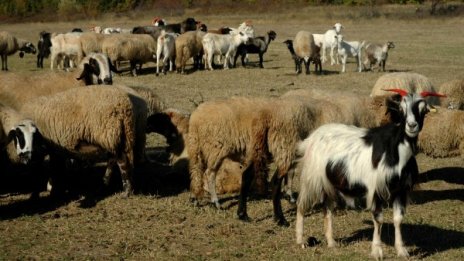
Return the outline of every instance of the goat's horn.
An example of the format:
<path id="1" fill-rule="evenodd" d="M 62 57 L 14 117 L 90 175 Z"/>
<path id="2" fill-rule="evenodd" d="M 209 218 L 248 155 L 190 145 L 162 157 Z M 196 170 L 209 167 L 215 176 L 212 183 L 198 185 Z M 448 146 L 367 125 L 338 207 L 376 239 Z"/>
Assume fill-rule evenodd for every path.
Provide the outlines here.
<path id="1" fill-rule="evenodd" d="M 438 93 L 433 92 L 429 92 L 425 91 L 423 92 L 422 92 L 419 94 L 423 97 L 433 96 L 438 97 L 447 97 L 446 95 Z"/>
<path id="2" fill-rule="evenodd" d="M 383 89 L 381 90 L 395 92 L 399 94 L 403 97 L 407 95 L 409 93 L 405 90 L 401 89 Z"/>

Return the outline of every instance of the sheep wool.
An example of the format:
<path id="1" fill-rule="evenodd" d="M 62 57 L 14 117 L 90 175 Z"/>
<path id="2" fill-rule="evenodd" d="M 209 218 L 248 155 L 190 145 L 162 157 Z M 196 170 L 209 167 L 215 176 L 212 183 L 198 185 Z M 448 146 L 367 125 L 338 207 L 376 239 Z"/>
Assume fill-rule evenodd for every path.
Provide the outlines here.
<path id="1" fill-rule="evenodd" d="M 442 84 L 440 87 L 440 93 L 445 95 L 448 97 L 443 98 L 441 101 L 441 106 L 449 109 L 464 110 L 464 79 L 457 79 Z"/>

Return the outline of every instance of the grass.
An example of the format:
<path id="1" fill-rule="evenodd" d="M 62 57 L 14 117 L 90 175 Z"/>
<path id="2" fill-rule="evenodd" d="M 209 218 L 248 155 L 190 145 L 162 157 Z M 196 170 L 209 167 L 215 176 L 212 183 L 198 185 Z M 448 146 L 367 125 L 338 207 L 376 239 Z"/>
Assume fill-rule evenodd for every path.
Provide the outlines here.
<path id="1" fill-rule="evenodd" d="M 250 224 L 236 220 L 236 197 L 224 197 L 225 210 L 219 211 L 207 206 L 196 208 L 190 204 L 187 184 L 183 176 L 171 174 L 168 167 L 155 164 L 137 177 L 139 193 L 127 199 L 118 194 L 99 198 L 94 206 L 83 207 L 81 195 L 71 196 L 60 202 L 50 202 L 44 192 L 39 201 L 31 202 L 21 188 L 24 178 L 15 178 L 0 185 L 5 194 L 0 196 L 0 260 L 23 260 L 27 259 L 68 260 L 80 259 L 91 260 L 127 259 L 132 260 L 323 260 L 365 260 L 369 255 L 373 229 L 370 214 L 364 211 L 338 210 L 334 219 L 335 237 L 340 244 L 339 248 L 329 249 L 325 246 L 322 215 L 319 211 L 310 212 L 306 218 L 305 236 L 314 236 L 323 242 L 315 247 L 303 250 L 294 244 L 295 207 L 283 201 L 283 207 L 291 228 L 282 228 L 275 225 L 272 216 L 272 205 L 269 198 L 251 200 L 249 206 Z M 293 61 L 282 42 L 293 37 L 299 29 L 322 33 L 337 21 L 345 25 L 344 35 L 347 40 L 394 41 L 397 47 L 391 51 L 387 65 L 388 71 L 414 71 L 428 76 L 436 86 L 456 78 L 463 78 L 464 37 L 459 35 L 464 23 L 463 18 L 435 19 L 393 19 L 393 13 L 410 13 L 409 6 L 383 8 L 377 18 L 366 18 L 360 9 L 352 8 L 343 16 L 341 8 L 305 8 L 299 11 L 287 10 L 274 14 L 194 15 L 211 28 L 238 25 L 241 21 L 251 19 L 260 35 L 271 29 L 277 32 L 277 40 L 271 44 L 265 56 L 264 69 L 257 68 L 257 56 L 251 55 L 252 66 L 246 69 L 239 67 L 235 69 L 193 72 L 185 76 L 172 73 L 155 77 L 153 63 L 145 65 L 144 73 L 136 78 L 125 74 L 115 77 L 114 83 L 147 86 L 156 90 L 169 106 L 187 111 L 194 110 L 194 101 L 208 100 L 236 95 L 251 96 L 277 96 L 296 88 L 322 88 L 328 91 L 347 90 L 367 96 L 375 82 L 383 73 L 356 73 L 354 60 L 347 65 L 347 73 L 339 74 L 340 66 L 324 65 L 325 75 L 295 75 Z M 419 153 L 418 160 L 422 182 L 413 195 L 413 203 L 407 210 L 403 227 L 403 236 L 412 259 L 443 260 L 462 260 L 464 256 L 464 178 L 464 163 L 462 158 L 433 159 Z M 130 27 L 148 23 L 153 15 L 147 15 L 129 18 L 109 15 L 101 20 L 47 23 L 0 24 L 0 30 L 12 31 L 19 36 L 36 42 L 40 31 L 64 32 L 76 27 L 86 28 L 96 24 Z M 35 57 L 27 54 L 23 60 L 13 55 L 9 60 L 10 73 L 37 74 L 43 71 L 35 68 Z M 383 236 L 385 256 L 390 260 L 396 257 L 393 242 L 394 233 L 391 210 L 386 210 Z M 164 143 L 158 136 L 150 135 L 147 145 L 149 149 L 160 150 Z M 92 171 L 84 173 L 84 189 L 91 184 Z M 181 21 L 182 17 L 167 17 L 169 22 Z"/>

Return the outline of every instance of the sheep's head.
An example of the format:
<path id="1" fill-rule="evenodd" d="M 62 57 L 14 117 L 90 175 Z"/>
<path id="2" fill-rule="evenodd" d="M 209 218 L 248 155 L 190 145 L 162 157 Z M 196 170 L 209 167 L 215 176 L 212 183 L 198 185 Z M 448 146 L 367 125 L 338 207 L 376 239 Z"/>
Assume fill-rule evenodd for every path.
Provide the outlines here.
<path id="1" fill-rule="evenodd" d="M 393 42 L 389 41 L 388 43 L 387 41 L 387 47 L 388 49 L 392 49 L 396 47 L 395 46 Z"/>
<path id="2" fill-rule="evenodd" d="M 271 30 L 271 31 L 268 32 L 269 39 L 271 40 L 275 40 L 276 38 L 276 33 L 275 32 Z"/>
<path id="3" fill-rule="evenodd" d="M 101 84 L 112 85 L 112 76 L 111 71 L 118 72 L 114 67 L 109 59 L 106 55 L 102 54 L 93 54 L 88 60 L 84 60 L 80 66 L 82 69 L 81 75 L 76 80 L 83 80 L 86 86 L 87 85 L 97 84 Z"/>
<path id="4" fill-rule="evenodd" d="M 21 163 L 26 164 L 30 163 L 33 159 L 34 153 L 37 149 L 42 143 L 42 137 L 38 129 L 34 123 L 30 120 L 24 120 L 19 123 L 13 128 L 9 131 L 8 136 L 7 143 L 14 142 L 15 149 Z"/>
<path id="5" fill-rule="evenodd" d="M 36 53 L 36 49 L 34 45 L 30 42 L 26 42 L 23 47 L 22 47 L 18 50 L 20 51 L 19 55 L 21 59 L 22 57 L 23 59 L 24 53 L 30 53 L 34 54 Z"/>

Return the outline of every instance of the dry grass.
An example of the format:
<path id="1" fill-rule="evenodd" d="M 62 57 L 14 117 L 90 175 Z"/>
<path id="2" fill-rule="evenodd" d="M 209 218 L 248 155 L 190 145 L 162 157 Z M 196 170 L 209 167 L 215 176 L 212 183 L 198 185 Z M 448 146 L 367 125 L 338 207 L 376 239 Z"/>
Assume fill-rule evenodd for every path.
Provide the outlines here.
<path id="1" fill-rule="evenodd" d="M 272 205 L 269 199 L 250 200 L 249 214 L 253 221 L 249 223 L 238 221 L 235 216 L 237 199 L 233 197 L 224 197 L 225 211 L 218 211 L 208 207 L 195 208 L 190 204 L 185 177 L 181 176 L 170 176 L 168 167 L 156 165 L 138 174 L 139 193 L 127 200 L 118 194 L 100 198 L 95 206 L 83 208 L 79 196 L 56 202 L 47 201 L 46 192 L 38 202 L 29 202 L 25 193 L 5 194 L 0 197 L 0 260 L 49 259 L 67 260 L 76 259 L 94 260 L 117 259 L 144 260 L 235 260 L 301 260 L 305 259 L 342 260 L 364 260 L 369 256 L 372 227 L 369 213 L 349 210 L 339 210 L 335 217 L 335 236 L 340 244 L 339 248 L 329 249 L 323 244 L 303 251 L 294 244 L 294 207 L 284 202 L 285 215 L 292 224 L 290 228 L 277 227 L 272 220 Z M 463 18 L 406 20 L 390 19 L 384 15 L 373 19 L 364 19 L 352 8 L 343 16 L 338 8 L 307 8 L 298 12 L 284 12 L 278 15 L 265 15 L 195 16 L 212 28 L 224 25 L 233 26 L 246 19 L 252 19 L 259 35 L 271 29 L 277 32 L 277 40 L 272 43 L 265 57 L 265 69 L 253 68 L 194 72 L 185 76 L 174 74 L 155 77 L 153 63 L 145 66 L 144 74 L 135 78 L 126 74 L 115 78 L 116 83 L 149 86 L 165 98 L 169 106 L 189 111 L 195 109 L 191 100 L 207 100 L 235 95 L 252 96 L 276 96 L 295 88 L 322 88 L 328 91 L 349 90 L 362 95 L 368 95 L 372 86 L 381 73 L 354 73 L 355 65 L 352 61 L 347 67 L 347 74 L 339 74 L 340 66 L 324 65 L 325 75 L 295 76 L 289 53 L 281 42 L 292 37 L 300 30 L 323 32 L 338 20 L 346 26 L 344 34 L 347 40 L 394 41 L 396 45 L 387 61 L 387 71 L 414 71 L 428 76 L 436 86 L 446 81 L 464 76 L 464 38 L 461 33 L 464 23 Z M 413 259 L 460 260 L 464 259 L 464 178 L 464 163 L 462 158 L 433 159 L 420 154 L 418 160 L 423 182 L 413 196 L 413 203 L 408 209 L 403 228 L 405 241 Z M 128 18 L 108 15 L 103 21 L 80 21 L 72 23 L 48 23 L 0 25 L 0 30 L 11 31 L 22 37 L 36 41 L 41 30 L 64 32 L 75 27 L 86 28 L 95 24 L 129 27 L 149 23 L 151 16 Z M 9 60 L 10 73 L 20 72 L 25 74 L 42 73 L 35 66 L 35 57 L 27 55 L 23 60 L 13 56 Z M 391 210 L 387 210 L 383 232 L 386 258 L 396 257 L 393 245 L 394 232 L 391 221 Z M 312 235 L 323 241 L 322 216 L 318 210 L 306 218 L 306 236 Z M 11 191 L 25 179 L 13 177 L 12 182 L 0 184 L 1 191 Z M 153 150 L 159 150 L 164 141 L 152 135 L 147 145 Z M 180 21 L 182 17 L 168 17 L 168 21 Z M 408 12 L 407 6 L 396 10 Z M 257 56 L 251 55 L 251 61 L 257 61 Z"/>

